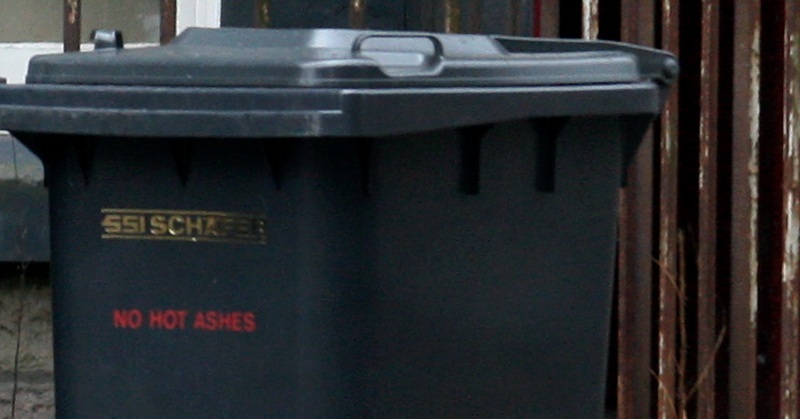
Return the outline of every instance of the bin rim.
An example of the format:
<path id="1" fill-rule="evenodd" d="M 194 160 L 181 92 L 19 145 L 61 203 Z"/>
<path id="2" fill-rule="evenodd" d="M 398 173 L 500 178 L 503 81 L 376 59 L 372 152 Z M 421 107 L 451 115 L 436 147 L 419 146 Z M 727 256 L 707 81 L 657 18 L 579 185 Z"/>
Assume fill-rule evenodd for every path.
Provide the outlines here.
<path id="1" fill-rule="evenodd" d="M 37 56 L 31 60 L 26 81 L 30 84 L 62 84 L 181 87 L 340 87 L 344 88 L 526 86 L 578 84 L 628 83 L 650 79 L 670 82 L 668 69 L 676 68 L 674 56 L 660 51 L 613 42 L 552 40 L 492 35 L 443 34 L 438 33 L 336 29 L 292 29 L 190 28 L 165 46 L 131 49 L 124 48 L 121 35 L 115 42 L 108 41 L 108 36 L 97 38 L 95 51 Z"/>
<path id="2" fill-rule="evenodd" d="M 34 133 L 99 136 L 203 138 L 207 137 L 252 138 L 321 136 L 344 137 L 395 135 L 523 119 L 579 116 L 658 115 L 677 72 L 677 64 L 671 54 L 621 43 L 536 39 L 488 35 L 467 35 L 326 29 L 247 30 L 248 29 L 191 29 L 167 46 L 126 50 L 117 34 L 99 31 L 97 51 L 34 57 L 26 85 L 0 85 L 0 128 L 17 134 Z M 366 48 L 392 56 L 398 50 L 405 61 L 408 47 L 417 52 L 419 42 L 427 43 L 436 59 L 420 58 L 419 64 L 431 68 L 431 74 L 388 74 L 377 59 L 362 56 Z M 222 49 L 239 51 L 217 55 Z M 224 84 L 214 78 L 226 76 Z M 379 44 L 365 45 L 376 38 Z M 249 76 L 265 73 L 260 79 Z"/>

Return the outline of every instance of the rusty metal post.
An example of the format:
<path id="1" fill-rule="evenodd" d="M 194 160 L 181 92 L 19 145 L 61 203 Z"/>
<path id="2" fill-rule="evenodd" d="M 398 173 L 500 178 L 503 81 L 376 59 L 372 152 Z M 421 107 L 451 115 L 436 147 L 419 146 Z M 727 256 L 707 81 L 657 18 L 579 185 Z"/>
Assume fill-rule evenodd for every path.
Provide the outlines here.
<path id="1" fill-rule="evenodd" d="M 74 52 L 80 50 L 81 36 L 81 0 L 64 0 L 63 6 L 63 46 L 64 52 Z"/>
<path id="2" fill-rule="evenodd" d="M 349 5 L 349 24 L 351 28 L 362 29 L 366 27 L 366 16 L 367 0 L 350 0 Z"/>
<path id="3" fill-rule="evenodd" d="M 254 27 L 259 28 L 267 28 L 271 26 L 271 0 L 254 0 L 253 4 L 254 6 Z"/>
<path id="4" fill-rule="evenodd" d="M 160 19 L 160 43 L 163 44 L 169 43 L 176 35 L 176 25 L 177 9 L 176 0 L 161 0 L 160 7 L 161 14 Z"/>
<path id="5" fill-rule="evenodd" d="M 484 4 L 484 0 L 474 0 L 468 3 L 471 7 L 469 21 L 469 31 L 472 33 L 481 33 L 483 28 Z"/>
<path id="6" fill-rule="evenodd" d="M 756 415 L 758 287 L 759 263 L 758 253 L 759 181 L 760 114 L 761 56 L 761 13 L 760 0 L 737 0 L 734 5 L 733 80 L 732 154 L 731 255 L 731 295 L 729 355 L 729 418 L 734 419 L 755 419 Z"/>
<path id="7" fill-rule="evenodd" d="M 800 398 L 798 394 L 798 357 L 800 353 L 800 245 L 800 20 L 800 0 L 784 0 L 783 16 L 783 101 L 782 105 L 783 129 L 783 158 L 784 162 L 783 185 L 783 223 L 782 282 L 781 305 L 780 417 L 790 419 L 799 418 L 798 405 Z"/>
<path id="8" fill-rule="evenodd" d="M 527 34 L 521 34 L 521 28 L 520 21 L 522 10 L 522 0 L 510 0 L 509 24 L 508 33 L 514 35 L 529 35 Z"/>
<path id="9" fill-rule="evenodd" d="M 444 0 L 444 31 L 447 33 L 460 33 L 461 8 L 459 0 Z"/>
<path id="10" fill-rule="evenodd" d="M 176 36 L 177 26 L 177 0 L 161 0 L 160 7 L 160 43 L 165 44 L 171 41 Z"/>
<path id="11" fill-rule="evenodd" d="M 534 36 L 537 36 L 553 38 L 558 37 L 559 33 L 560 9 L 560 0 L 534 0 L 534 6 L 535 22 L 534 27 Z"/>
<path id="12" fill-rule="evenodd" d="M 715 418 L 715 400 L 717 331 L 716 320 L 717 237 L 718 187 L 717 183 L 718 171 L 718 94 L 719 72 L 719 27 L 720 21 L 719 0 L 702 0 L 701 7 L 700 107 L 699 134 L 698 205 L 698 232 L 697 323 L 698 345 L 696 382 L 697 390 L 697 417 L 708 418 Z"/>
<path id="13" fill-rule="evenodd" d="M 658 256 L 659 264 L 658 357 L 658 369 L 657 414 L 659 419 L 670 419 L 676 416 L 676 362 L 677 358 L 676 343 L 677 297 L 676 287 L 674 281 L 678 273 L 677 259 L 678 255 L 677 199 L 678 177 L 678 91 L 673 91 L 661 116 L 661 132 L 659 148 L 659 176 L 660 180 L 659 201 L 659 229 Z M 679 56 L 679 0 L 663 0 L 661 6 L 662 23 L 661 28 L 662 48 Z"/>
<path id="14" fill-rule="evenodd" d="M 628 185 L 621 191 L 620 208 L 618 268 L 618 343 L 617 418 L 622 419 L 634 419 L 651 417 L 650 408 L 651 359 L 650 354 L 651 340 L 652 280 L 653 256 L 652 252 L 653 240 L 652 218 L 654 214 L 653 201 L 653 133 L 648 132 L 636 156 L 628 170 Z M 655 0 L 620 0 L 621 41 L 650 46 L 654 45 L 655 11 Z"/>
<path id="15" fill-rule="evenodd" d="M 599 32 L 599 0 L 582 0 L 582 35 L 583 39 L 592 40 L 596 40 Z"/>

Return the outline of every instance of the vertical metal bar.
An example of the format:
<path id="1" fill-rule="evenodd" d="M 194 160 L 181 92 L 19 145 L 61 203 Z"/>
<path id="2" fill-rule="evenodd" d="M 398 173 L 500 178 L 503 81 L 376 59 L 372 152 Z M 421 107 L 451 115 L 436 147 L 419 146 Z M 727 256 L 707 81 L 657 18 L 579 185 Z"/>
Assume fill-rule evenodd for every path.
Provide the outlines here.
<path id="1" fill-rule="evenodd" d="M 461 12 L 459 0 L 444 0 L 444 31 L 448 33 L 460 33 L 460 28 Z"/>
<path id="2" fill-rule="evenodd" d="M 521 30 L 520 20 L 522 8 L 522 0 L 510 0 L 509 24 L 508 33 L 515 35 L 522 35 Z"/>
<path id="3" fill-rule="evenodd" d="M 757 377 L 758 387 L 757 409 L 760 416 L 779 417 L 783 395 L 781 379 L 783 375 L 781 333 L 783 297 L 783 261 L 785 221 L 783 216 L 784 208 L 784 130 L 785 62 L 784 57 L 784 0 L 761 1 L 761 95 L 759 165 L 759 217 L 758 221 L 759 259 L 759 275 L 758 349 L 763 358 L 759 360 Z"/>
<path id="4" fill-rule="evenodd" d="M 697 311 L 698 355 L 696 381 L 697 393 L 697 417 L 715 418 L 715 370 L 717 334 L 716 320 L 717 234 L 717 223 L 718 127 L 719 33 L 719 0 L 702 0 L 701 7 L 700 105 L 698 195 L 698 258 Z"/>
<path id="5" fill-rule="evenodd" d="M 254 5 L 255 27 L 260 28 L 267 28 L 271 26 L 271 0 L 255 0 Z"/>
<path id="6" fill-rule="evenodd" d="M 441 4 L 440 0 L 406 0 L 404 4 L 404 28 L 408 30 L 423 31 L 440 31 L 437 20 L 437 9 Z"/>
<path id="7" fill-rule="evenodd" d="M 63 7 L 63 46 L 64 52 L 74 52 L 80 50 L 81 32 L 81 0 L 64 0 Z"/>
<path id="8" fill-rule="evenodd" d="M 650 225 L 652 214 L 652 178 L 649 172 L 652 170 L 652 135 L 648 134 L 648 138 L 643 143 L 635 164 L 630 167 L 627 187 L 621 192 L 620 207 L 620 214 L 618 266 L 618 341 L 617 414 L 619 419 L 633 419 L 649 417 L 650 395 L 650 342 L 651 262 L 652 229 Z"/>
<path id="9" fill-rule="evenodd" d="M 177 9 L 176 0 L 161 0 L 160 7 L 161 14 L 160 19 L 160 43 L 163 44 L 169 43 L 176 35 L 176 23 Z"/>
<path id="10" fill-rule="evenodd" d="M 653 237 L 652 218 L 654 214 L 653 201 L 653 132 L 648 132 L 636 156 L 628 170 L 628 185 L 621 191 L 618 269 L 618 366 L 617 389 L 617 418 L 622 419 L 634 419 L 651 417 L 650 410 L 651 357 L 649 349 L 651 345 L 652 273 L 652 253 Z M 621 41 L 650 46 L 654 45 L 655 7 L 654 0 L 620 0 L 621 26 L 620 31 Z"/>
<path id="11" fill-rule="evenodd" d="M 472 5 L 470 20 L 470 33 L 481 33 L 483 28 L 484 4 L 484 0 L 473 0 L 467 4 Z"/>
<path id="12" fill-rule="evenodd" d="M 674 91 L 670 96 L 661 117 L 661 134 L 659 150 L 659 177 L 660 181 L 659 200 L 659 300 L 658 369 L 657 414 L 659 419 L 669 419 L 677 416 L 676 407 L 677 402 L 676 393 L 676 334 L 677 300 L 675 278 L 678 274 L 677 257 L 678 238 L 677 223 L 678 151 L 678 92 Z M 661 30 L 662 48 L 679 56 L 679 0 L 662 0 L 662 21 Z"/>
<path id="13" fill-rule="evenodd" d="M 599 0 L 582 0 L 582 39 L 593 40 L 597 39 L 599 28 Z"/>
<path id="14" fill-rule="evenodd" d="M 621 19 L 620 36 L 622 42 L 639 43 L 640 34 L 642 30 L 639 25 L 641 17 L 639 16 L 641 12 L 638 6 L 639 2 L 635 0 L 620 0 L 620 15 L 625 18 Z"/>
<path id="15" fill-rule="evenodd" d="M 367 0 L 350 0 L 349 5 L 349 23 L 351 28 L 362 29 L 366 27 L 366 16 Z"/>
<path id="16" fill-rule="evenodd" d="M 535 36 L 539 36 L 553 38 L 558 37 L 559 33 L 560 9 L 560 0 L 535 0 L 535 5 L 534 10 L 539 13 L 534 16 L 535 20 L 534 31 Z"/>
<path id="17" fill-rule="evenodd" d="M 789 419 L 800 417 L 798 413 L 798 357 L 800 353 L 800 278 L 800 216 L 800 96 L 800 27 L 800 0 L 784 0 L 783 11 L 783 99 L 782 107 L 783 127 L 783 158 L 784 162 L 783 185 L 783 230 L 781 317 L 781 363 L 780 386 L 781 390 L 780 417 Z"/>
<path id="18" fill-rule="evenodd" d="M 732 184 L 731 269 L 731 295 L 729 361 L 729 418 L 734 419 L 756 419 L 756 396 L 758 292 L 758 269 L 759 165 L 760 119 L 761 13 L 760 0 L 739 0 L 734 3 L 733 98 Z"/>

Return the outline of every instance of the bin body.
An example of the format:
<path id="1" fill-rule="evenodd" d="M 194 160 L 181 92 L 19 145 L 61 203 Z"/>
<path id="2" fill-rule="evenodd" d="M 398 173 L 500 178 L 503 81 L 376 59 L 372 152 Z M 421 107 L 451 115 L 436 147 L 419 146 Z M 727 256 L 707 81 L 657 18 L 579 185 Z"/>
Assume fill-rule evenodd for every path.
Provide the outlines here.
<path id="1" fill-rule="evenodd" d="M 455 187 L 461 173 L 461 148 L 453 132 L 382 141 L 376 152 L 374 197 L 371 201 L 370 254 L 376 279 L 373 301 L 375 325 L 373 358 L 376 417 L 603 417 L 605 375 L 613 281 L 616 206 L 620 150 L 615 118 L 586 118 L 568 124 L 559 140 L 555 192 L 535 191 L 536 132 L 526 120 L 500 124 L 488 131 L 481 145 L 480 193 L 466 196 Z"/>
<path id="2" fill-rule="evenodd" d="M 359 287 L 362 244 L 358 223 L 362 209 L 359 181 L 352 181 L 348 159 L 357 155 L 346 152 L 347 144 L 321 144 L 319 139 L 297 141 L 286 153 L 286 181 L 278 192 L 259 141 L 205 139 L 191 146 L 195 168 L 184 187 L 175 169 L 170 143 L 159 139 L 138 140 L 134 151 L 126 139 L 98 138 L 94 147 L 93 169 L 87 183 L 71 150 L 53 159 L 52 176 L 53 261 L 57 406 L 60 417 L 103 417 L 112 411 L 115 417 L 348 417 L 347 405 L 358 399 L 352 376 L 357 369 L 339 364 L 355 357 L 355 350 L 347 350 L 357 319 L 344 311 L 358 307 L 347 301 Z M 145 238 L 137 231 L 143 215 L 150 231 L 153 218 L 163 216 L 176 232 L 186 228 L 188 218 L 208 230 L 207 218 L 232 216 L 266 221 L 266 244 L 248 238 L 240 241 L 203 235 L 205 242 Z M 104 239 L 110 219 L 118 216 L 122 239 Z M 222 315 L 240 318 L 222 321 Z"/>
<path id="3" fill-rule="evenodd" d="M 0 92 L 0 122 L 44 159 L 50 193 L 57 410 L 60 417 L 602 417 L 612 294 L 617 195 L 624 164 L 660 104 L 665 89 L 651 82 L 625 81 L 618 91 L 603 84 L 532 88 L 424 86 L 429 75 L 410 76 L 411 86 L 238 87 L 115 87 L 107 80 L 101 85 L 81 85 L 66 71 L 50 82 L 35 79 L 53 68 L 45 65 L 29 79 L 39 86 Z M 26 114 L 3 104 L 17 101 L 38 109 Z M 55 109 L 49 89 L 57 89 L 66 111 Z M 91 113 L 79 100 L 88 91 L 93 93 Z M 119 95 L 136 103 L 119 104 Z"/>

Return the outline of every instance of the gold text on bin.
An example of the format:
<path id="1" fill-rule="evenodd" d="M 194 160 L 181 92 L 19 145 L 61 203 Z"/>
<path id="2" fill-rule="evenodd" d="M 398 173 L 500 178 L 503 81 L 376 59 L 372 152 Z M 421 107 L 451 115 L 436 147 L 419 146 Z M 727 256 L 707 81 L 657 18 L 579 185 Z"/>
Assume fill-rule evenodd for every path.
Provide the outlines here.
<path id="1" fill-rule="evenodd" d="M 102 219 L 100 223 L 102 230 L 101 238 L 105 239 L 148 240 L 170 240 L 194 242 L 231 242 L 261 244 L 266 243 L 267 233 L 267 221 L 264 215 L 225 212 L 143 209 L 114 209 L 109 208 L 101 210 Z"/>

